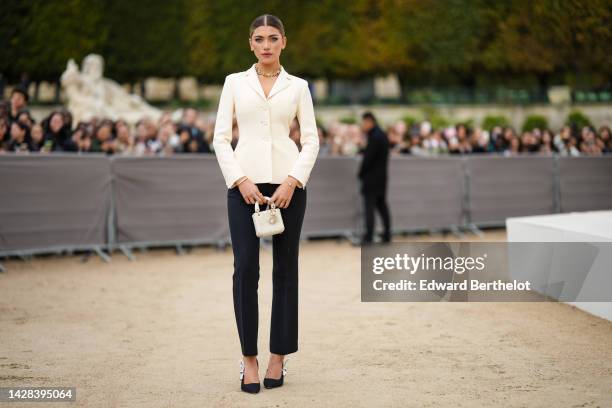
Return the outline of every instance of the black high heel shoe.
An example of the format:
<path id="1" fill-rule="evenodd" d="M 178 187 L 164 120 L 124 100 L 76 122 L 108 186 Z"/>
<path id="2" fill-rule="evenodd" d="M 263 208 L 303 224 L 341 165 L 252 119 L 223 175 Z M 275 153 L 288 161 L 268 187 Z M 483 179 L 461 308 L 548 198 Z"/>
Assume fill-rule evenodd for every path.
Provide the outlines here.
<path id="1" fill-rule="evenodd" d="M 240 360 L 240 374 L 241 386 L 241 390 L 245 392 L 254 394 L 259 392 L 260 390 L 260 384 L 259 382 L 246 384 L 244 382 L 244 373 L 245 369 L 243 360 Z M 258 368 L 258 361 L 256 358 L 257 366 Z"/>
<path id="2" fill-rule="evenodd" d="M 285 367 L 288 360 L 289 359 L 287 359 L 283 361 L 283 364 L 280 379 L 276 379 L 270 378 L 265 377 L 263 382 L 266 389 L 276 388 L 282 386 L 284 381 L 284 377 L 287 373 L 286 367 Z"/>

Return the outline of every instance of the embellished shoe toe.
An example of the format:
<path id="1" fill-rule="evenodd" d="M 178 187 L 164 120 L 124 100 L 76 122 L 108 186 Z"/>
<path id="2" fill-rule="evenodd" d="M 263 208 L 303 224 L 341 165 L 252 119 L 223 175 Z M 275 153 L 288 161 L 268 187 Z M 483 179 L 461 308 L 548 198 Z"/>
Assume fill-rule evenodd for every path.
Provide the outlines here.
<path id="1" fill-rule="evenodd" d="M 283 362 L 283 365 L 281 373 L 281 377 L 278 379 L 269 378 L 265 377 L 263 382 L 266 389 L 276 388 L 282 386 L 284 382 L 284 378 L 287 373 L 286 364 L 288 360 L 288 359 Z"/>

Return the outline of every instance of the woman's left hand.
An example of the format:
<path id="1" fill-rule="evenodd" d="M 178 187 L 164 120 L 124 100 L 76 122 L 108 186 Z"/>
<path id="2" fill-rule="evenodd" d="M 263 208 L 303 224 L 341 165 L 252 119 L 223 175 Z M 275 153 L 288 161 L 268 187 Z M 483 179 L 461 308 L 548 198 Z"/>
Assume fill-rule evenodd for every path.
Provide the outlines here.
<path id="1" fill-rule="evenodd" d="M 295 178 L 288 177 L 283 183 L 279 185 L 270 199 L 270 201 L 274 203 L 277 208 L 287 208 L 289 205 L 293 195 L 295 189 L 297 185 L 297 180 L 293 179 Z M 291 182 L 292 186 L 288 184 Z"/>

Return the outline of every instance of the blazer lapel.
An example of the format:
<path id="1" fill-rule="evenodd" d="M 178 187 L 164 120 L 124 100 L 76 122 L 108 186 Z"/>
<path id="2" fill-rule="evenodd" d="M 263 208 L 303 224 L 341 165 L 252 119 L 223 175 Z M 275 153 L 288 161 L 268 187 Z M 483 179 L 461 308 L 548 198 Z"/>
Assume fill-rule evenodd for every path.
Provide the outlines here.
<path id="1" fill-rule="evenodd" d="M 266 98 L 262 87 L 255 69 L 255 63 L 246 72 L 247 82 L 256 93 L 266 102 L 272 97 L 279 92 L 286 88 L 290 85 L 290 77 L 281 65 L 281 71 L 276 79 L 272 88 L 270 91 L 268 98 Z"/>
<path id="2" fill-rule="evenodd" d="M 246 76 L 247 82 L 252 89 L 263 99 L 265 100 L 266 98 L 258 78 L 257 73 L 255 69 L 255 64 L 253 64 L 246 72 Z"/>
<path id="3" fill-rule="evenodd" d="M 290 85 L 290 77 L 281 65 L 281 71 L 274 84 L 271 90 L 270 91 L 268 98 L 272 97 L 276 94 L 285 89 Z"/>

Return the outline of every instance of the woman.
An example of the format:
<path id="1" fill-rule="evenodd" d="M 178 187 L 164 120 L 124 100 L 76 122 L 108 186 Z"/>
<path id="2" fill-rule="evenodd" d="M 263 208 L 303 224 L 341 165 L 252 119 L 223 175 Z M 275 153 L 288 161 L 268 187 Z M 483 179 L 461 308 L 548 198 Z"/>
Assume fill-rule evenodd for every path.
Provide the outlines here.
<path id="1" fill-rule="evenodd" d="M 114 123 L 109 119 L 103 119 L 99 124 L 94 132 L 94 137 L 93 137 L 90 150 L 94 152 L 106 153 L 108 155 L 114 154 L 115 148 L 115 141 L 113 135 L 113 131 Z"/>
<path id="2" fill-rule="evenodd" d="M 44 148 L 44 130 L 41 124 L 34 123 L 30 130 L 31 140 L 31 147 L 32 151 L 44 153 L 48 152 Z"/>
<path id="3" fill-rule="evenodd" d="M 59 111 L 54 111 L 42 122 L 43 128 L 45 132 L 44 141 L 43 143 L 49 151 L 58 151 L 73 150 L 69 147 L 71 134 L 70 128 L 66 125 L 63 114 Z"/>
<path id="4" fill-rule="evenodd" d="M 285 372 L 284 356 L 297 351 L 298 323 L 298 254 L 300 233 L 306 206 L 306 185 L 318 153 L 319 143 L 312 101 L 307 81 L 287 73 L 280 63 L 280 55 L 287 42 L 282 22 L 273 15 L 266 14 L 255 18 L 250 27 L 249 45 L 258 60 L 248 70 L 227 75 L 221 94 L 214 132 L 213 146 L 228 189 L 228 217 L 234 257 L 233 296 L 235 315 L 243 357 L 241 361 L 241 390 L 256 394 L 260 388 L 257 355 L 258 309 L 257 292 L 259 276 L 259 239 L 256 235 L 252 218 L 255 202 L 265 204 L 264 195 L 280 209 L 285 227 L 284 233 L 273 235 L 273 292 L 270 343 L 270 357 L 264 383 L 266 389 L 282 386 Z M 296 115 L 300 125 L 300 150 L 290 138 L 290 124 Z M 239 136 L 236 151 L 232 150 L 232 127 L 235 111 Z"/>
<path id="5" fill-rule="evenodd" d="M 30 130 L 26 124 L 22 122 L 18 121 L 14 121 L 11 125 L 10 132 L 11 137 L 8 148 L 8 151 L 13 152 L 28 152 L 32 150 L 30 132 Z"/>

